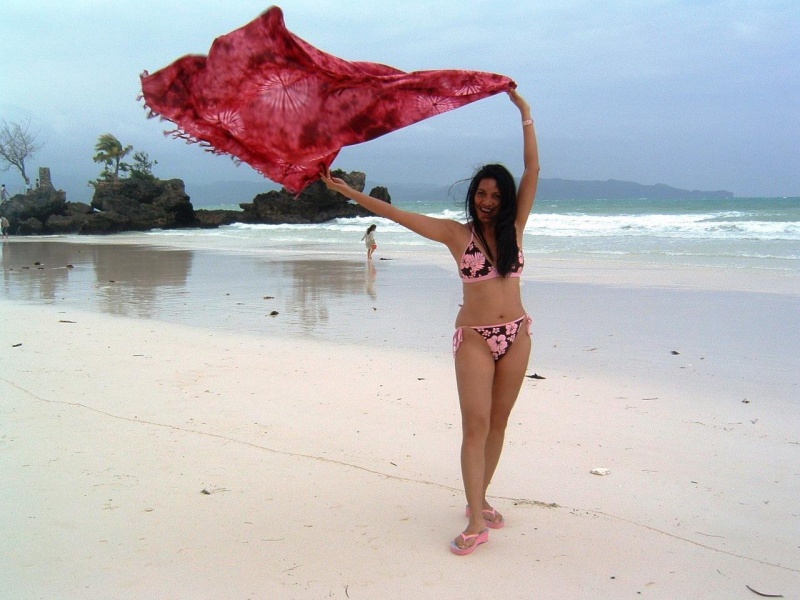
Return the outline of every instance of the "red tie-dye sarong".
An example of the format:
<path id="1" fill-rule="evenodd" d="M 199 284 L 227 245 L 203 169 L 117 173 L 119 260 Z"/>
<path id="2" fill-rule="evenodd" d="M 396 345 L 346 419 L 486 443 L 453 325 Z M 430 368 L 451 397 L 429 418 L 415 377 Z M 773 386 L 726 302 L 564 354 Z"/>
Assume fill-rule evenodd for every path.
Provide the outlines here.
<path id="1" fill-rule="evenodd" d="M 153 74 L 144 73 L 141 78 L 144 101 L 151 111 L 177 124 L 174 135 L 210 146 L 213 152 L 231 154 L 296 194 L 318 178 L 321 168 L 329 167 L 342 147 L 367 141 L 402 127 L 515 87 L 513 80 L 497 74 L 460 70 L 439 70 L 408 73 L 377 63 L 349 62 L 316 49 L 286 29 L 280 8 L 273 7 L 245 26 L 214 40 L 208 56 L 188 55 Z"/>

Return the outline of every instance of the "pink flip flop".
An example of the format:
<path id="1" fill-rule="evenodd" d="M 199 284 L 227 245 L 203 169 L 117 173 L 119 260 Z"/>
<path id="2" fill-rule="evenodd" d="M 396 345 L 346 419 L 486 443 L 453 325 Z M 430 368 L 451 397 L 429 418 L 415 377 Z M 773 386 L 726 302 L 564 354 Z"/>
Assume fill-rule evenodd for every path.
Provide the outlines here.
<path id="1" fill-rule="evenodd" d="M 455 554 L 461 556 L 471 554 L 476 549 L 478 545 L 488 542 L 489 534 L 488 528 L 483 530 L 483 531 L 477 534 L 466 535 L 462 532 L 459 536 L 465 543 L 472 539 L 476 540 L 471 545 L 461 548 L 456 544 L 455 540 L 450 542 L 450 550 Z"/>
<path id="2" fill-rule="evenodd" d="M 482 512 L 487 527 L 494 529 L 498 529 L 503 528 L 505 524 L 505 520 L 501 517 L 502 521 L 501 519 L 498 523 L 493 520 L 497 517 L 497 511 L 493 508 L 489 509 L 483 509 Z M 469 505 L 466 506 L 465 514 L 467 518 L 471 518 L 471 511 Z"/>

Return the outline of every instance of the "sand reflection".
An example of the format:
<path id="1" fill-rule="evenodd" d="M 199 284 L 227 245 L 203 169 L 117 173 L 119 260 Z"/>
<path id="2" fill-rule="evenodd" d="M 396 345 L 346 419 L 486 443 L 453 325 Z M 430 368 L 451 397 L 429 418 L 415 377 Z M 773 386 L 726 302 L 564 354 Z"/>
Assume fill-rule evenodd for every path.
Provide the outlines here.
<path id="1" fill-rule="evenodd" d="M 419 331 L 425 331 L 428 341 L 448 336 L 451 319 L 447 298 L 439 298 L 445 289 L 441 269 L 391 263 L 390 265 L 338 256 L 295 258 L 215 252 L 202 249 L 176 249 L 114 242 L 86 243 L 47 240 L 15 241 L 3 245 L 0 291 L 9 300 L 54 303 L 121 316 L 152 319 L 183 324 L 274 336 L 300 335 L 346 342 L 393 339 L 404 345 L 419 346 Z M 416 327 L 402 326 L 413 319 Z"/>
<path id="2" fill-rule="evenodd" d="M 365 277 L 365 290 L 372 300 L 377 300 L 376 282 L 377 274 L 377 269 L 372 261 L 368 260 L 367 263 Z"/>
<path id="3" fill-rule="evenodd" d="M 341 302 L 354 296 L 363 296 L 365 283 L 363 263 L 355 261 L 301 260 L 278 263 L 279 267 L 290 281 L 290 295 L 286 300 L 286 309 L 297 318 L 299 327 L 306 332 L 311 332 L 320 325 L 329 325 L 332 319 L 331 306 L 335 307 L 336 314 L 343 317 L 349 313 L 352 302 Z"/>
<path id="4" fill-rule="evenodd" d="M 91 249 L 95 270 L 97 297 L 101 310 L 111 314 L 152 318 L 159 315 L 164 305 L 174 304 L 179 300 L 185 288 L 193 260 L 193 252 L 184 250 L 162 250 L 138 246 L 93 246 Z"/>
<path id="5" fill-rule="evenodd" d="M 193 261 L 193 252 L 182 250 L 163 250 L 140 246 L 103 244 L 77 244 L 51 241 L 25 242 L 3 244 L 2 258 L 4 294 L 10 299 L 28 302 L 49 302 L 64 301 L 71 304 L 87 305 L 111 314 L 150 318 L 157 316 L 162 305 L 173 303 L 184 291 Z"/>
<path id="6" fill-rule="evenodd" d="M 14 241 L 2 243 L 2 269 L 4 294 L 7 298 L 29 302 L 52 301 L 68 295 L 71 280 L 80 279 L 81 275 L 77 275 L 70 266 L 79 265 L 85 261 L 82 246 L 60 243 L 37 242 L 31 243 Z"/>

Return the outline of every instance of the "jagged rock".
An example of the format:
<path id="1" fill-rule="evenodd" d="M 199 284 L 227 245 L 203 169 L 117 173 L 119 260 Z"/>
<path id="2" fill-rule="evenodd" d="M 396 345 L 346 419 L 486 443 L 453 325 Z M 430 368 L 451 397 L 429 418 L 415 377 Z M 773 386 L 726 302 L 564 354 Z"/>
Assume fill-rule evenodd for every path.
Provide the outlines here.
<path id="1" fill-rule="evenodd" d="M 77 202 L 76 203 L 66 202 L 65 207 L 64 214 L 51 214 L 44 223 L 42 231 L 30 231 L 26 233 L 44 233 L 57 234 L 80 233 L 84 225 L 91 217 L 93 210 L 88 204 Z M 19 233 L 24 234 L 21 230 Z"/>
<path id="2" fill-rule="evenodd" d="M 65 215 L 51 215 L 47 220 L 45 224 L 46 230 L 51 233 L 61 234 L 72 233 L 78 233 L 81 229 L 86 220 L 90 218 L 88 214 L 82 213 L 76 213 Z"/>
<path id="3" fill-rule="evenodd" d="M 391 197 L 387 188 L 382 186 L 376 186 L 370 191 L 369 196 L 382 200 L 386 202 L 391 203 Z"/>
<path id="4" fill-rule="evenodd" d="M 84 234 L 102 234 L 122 232 L 129 230 L 130 219 L 113 211 L 104 211 L 102 212 L 95 212 L 83 221 L 78 232 Z"/>
<path id="5" fill-rule="evenodd" d="M 154 201 L 155 206 L 165 211 L 174 215 L 175 222 L 176 226 L 187 226 L 192 224 L 194 220 L 194 209 L 186 192 L 184 182 L 178 179 L 164 181 L 164 190 Z"/>
<path id="6" fill-rule="evenodd" d="M 120 179 L 118 180 L 98 181 L 93 183 L 95 190 L 91 204 L 94 209 L 101 211 L 114 210 L 114 204 L 120 202 L 134 204 L 152 204 L 156 197 L 160 195 L 162 187 L 157 180 L 133 179 Z"/>
<path id="7" fill-rule="evenodd" d="M 197 209 L 194 214 L 195 214 L 196 225 L 202 228 L 214 228 L 242 221 L 243 214 L 241 211 L 229 210 L 219 210 Z"/>
<path id="8" fill-rule="evenodd" d="M 45 228 L 43 223 L 38 218 L 31 217 L 21 222 L 16 222 L 16 227 L 14 222 L 9 217 L 9 221 L 11 224 L 11 232 L 15 235 L 32 235 L 45 233 Z"/>
<path id="9" fill-rule="evenodd" d="M 90 206 L 101 213 L 114 214 L 113 218 L 104 220 L 108 225 L 123 223 L 124 230 L 142 231 L 157 228 L 165 229 L 192 225 L 194 221 L 194 210 L 188 196 L 185 192 L 184 183 L 180 179 L 165 180 L 124 179 L 116 181 L 104 181 L 95 183 L 95 193 Z"/>
<path id="10" fill-rule="evenodd" d="M 0 214 L 7 217 L 11 225 L 11 233 L 17 235 L 49 233 L 113 233 L 132 230 L 139 231 L 162 228 L 195 226 L 194 210 L 181 180 L 134 179 L 95 182 L 95 193 L 91 204 L 66 202 L 66 193 L 49 185 L 44 185 L 25 194 L 16 195 L 0 207 Z"/>
<path id="11" fill-rule="evenodd" d="M 11 234 L 18 235 L 65 233 L 99 234 L 185 227 L 213 228 L 238 222 L 265 224 L 292 223 L 319 223 L 341 218 L 373 215 L 369 211 L 328 189 L 319 181 L 308 187 L 297 197 L 283 189 L 257 195 L 251 203 L 241 204 L 242 211 L 218 210 L 201 210 L 195 211 L 180 179 L 165 180 L 128 178 L 115 181 L 99 181 L 94 183 L 95 193 L 90 205 L 79 202 L 67 202 L 65 193 L 49 185 L 41 186 L 37 190 L 18 195 L 0 205 L 0 215 L 6 216 L 11 224 Z M 356 190 L 363 191 L 367 176 L 360 172 L 346 173 L 338 169 L 332 174 L 343 179 Z M 386 188 L 376 186 L 369 195 L 390 203 L 391 199 Z"/>
<path id="12" fill-rule="evenodd" d="M 243 210 L 242 221 L 252 223 L 277 224 L 281 223 L 306 224 L 326 222 L 338 218 L 349 218 L 359 216 L 372 216 L 371 212 L 352 202 L 343 196 L 328 189 L 321 181 L 317 181 L 306 188 L 299 196 L 295 197 L 284 189 L 257 195 L 251 203 L 244 203 L 240 205 Z M 359 172 L 346 173 L 337 169 L 331 174 L 346 181 L 350 186 L 359 191 L 363 191 L 366 180 L 366 174 Z M 386 195 L 388 202 L 388 191 Z"/>
<path id="13" fill-rule="evenodd" d="M 66 215 L 87 215 L 93 213 L 93 208 L 88 204 L 81 202 L 71 202 L 67 201 L 66 204 Z"/>
<path id="14" fill-rule="evenodd" d="M 63 214 L 66 207 L 66 193 L 61 190 L 56 190 L 51 186 L 31 190 L 24 194 L 17 194 L 1 205 L 0 214 L 8 219 L 14 232 L 15 225 L 20 225 L 32 218 L 38 220 L 41 224 L 45 222 L 51 214 Z"/>

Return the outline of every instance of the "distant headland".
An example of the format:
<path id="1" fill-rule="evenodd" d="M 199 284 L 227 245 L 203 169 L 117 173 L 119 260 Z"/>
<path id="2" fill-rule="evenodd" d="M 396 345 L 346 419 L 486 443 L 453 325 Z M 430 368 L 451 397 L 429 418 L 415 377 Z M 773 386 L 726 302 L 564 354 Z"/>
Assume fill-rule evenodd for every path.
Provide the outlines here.
<path id="1" fill-rule="evenodd" d="M 620 200 L 633 199 L 675 200 L 721 198 L 734 198 L 734 193 L 725 190 L 708 191 L 680 189 L 663 184 L 647 185 L 632 182 L 609 179 L 604 181 L 598 180 L 582 181 L 553 178 L 540 180 L 537 197 L 544 200 L 591 199 L 616 199 Z"/>
<path id="2" fill-rule="evenodd" d="M 634 199 L 675 200 L 725 198 L 734 198 L 733 192 L 721 190 L 715 191 L 687 190 L 661 184 L 649 185 L 611 179 L 603 181 L 570 180 L 555 178 L 541 178 L 537 194 L 537 200 L 572 200 L 613 199 L 617 200 Z M 277 185 L 265 180 L 261 182 L 239 181 L 216 182 L 208 184 L 199 184 L 188 182 L 186 186 L 195 206 L 208 206 L 246 202 L 269 189 L 278 189 Z M 460 184 L 451 185 L 424 183 L 391 182 L 379 184 L 389 188 L 394 199 L 399 202 L 426 202 L 451 199 L 460 202 L 467 188 Z"/>

